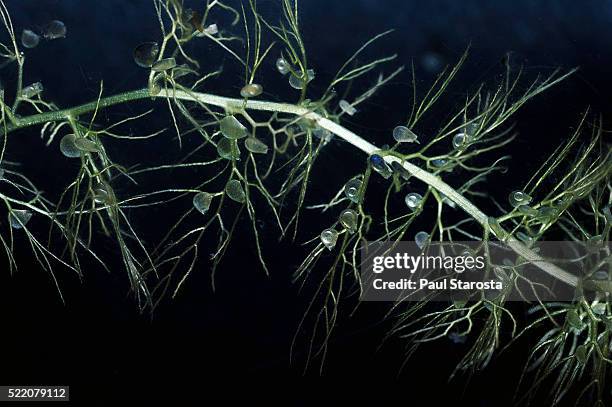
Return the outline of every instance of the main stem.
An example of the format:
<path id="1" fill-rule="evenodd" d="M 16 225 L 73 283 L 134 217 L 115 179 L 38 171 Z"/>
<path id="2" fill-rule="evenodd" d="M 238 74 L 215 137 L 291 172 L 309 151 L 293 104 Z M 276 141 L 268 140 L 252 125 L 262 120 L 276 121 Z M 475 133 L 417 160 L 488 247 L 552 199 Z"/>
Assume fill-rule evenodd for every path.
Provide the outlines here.
<path id="1" fill-rule="evenodd" d="M 397 162 L 403 166 L 410 174 L 443 194 L 466 212 L 486 229 L 491 231 L 498 239 L 505 242 L 519 255 L 550 275 L 569 285 L 576 287 L 578 283 L 578 277 L 545 260 L 501 227 L 490 228 L 489 217 L 462 195 L 439 178 L 415 165 L 393 156 L 388 155 L 383 157 L 387 163 Z M 344 127 L 304 107 L 290 104 L 222 97 L 210 94 L 180 90 L 165 90 L 155 97 L 185 100 L 220 107 L 230 111 L 245 109 L 292 114 L 315 121 L 317 125 L 331 132 L 367 154 L 371 155 L 380 149 Z M 6 127 L 7 133 L 27 127 L 48 122 L 69 120 L 93 111 L 114 105 L 152 97 L 147 88 L 102 98 L 96 101 L 67 109 L 42 113 L 20 118 L 16 118 Z"/>

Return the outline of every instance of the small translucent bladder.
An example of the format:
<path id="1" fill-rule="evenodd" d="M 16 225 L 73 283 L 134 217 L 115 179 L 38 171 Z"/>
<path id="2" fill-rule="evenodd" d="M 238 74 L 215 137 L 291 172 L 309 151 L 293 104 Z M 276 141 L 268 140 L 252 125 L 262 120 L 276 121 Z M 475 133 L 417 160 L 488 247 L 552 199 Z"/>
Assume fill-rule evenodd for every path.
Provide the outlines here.
<path id="1" fill-rule="evenodd" d="M 40 36 L 31 30 L 25 29 L 22 31 L 21 40 L 21 44 L 26 48 L 30 48 L 28 49 L 34 48 L 39 45 L 40 40 Z"/>
<path id="2" fill-rule="evenodd" d="M 74 140 L 74 144 L 78 150 L 85 152 L 96 153 L 100 152 L 100 147 L 94 142 L 86 138 L 82 137 L 76 137 Z"/>
<path id="3" fill-rule="evenodd" d="M 315 71 L 311 69 L 308 69 L 304 79 L 304 75 L 300 76 L 296 76 L 295 74 L 291 74 L 289 78 L 289 83 L 291 87 L 298 90 L 302 90 L 305 86 L 315 78 Z"/>
<path id="4" fill-rule="evenodd" d="M 293 74 L 291 74 L 289 78 L 289 83 L 292 88 L 300 90 L 303 89 L 304 85 L 304 81 L 300 78 Z"/>
<path id="5" fill-rule="evenodd" d="M 392 174 L 392 170 L 391 169 L 384 160 L 383 157 L 377 154 L 372 154 L 369 159 L 373 169 L 385 178 L 389 178 Z"/>
<path id="6" fill-rule="evenodd" d="M 531 216 L 534 217 L 539 215 L 539 211 L 526 204 L 522 204 L 524 205 L 519 205 L 517 208 L 519 212 L 527 216 Z"/>
<path id="7" fill-rule="evenodd" d="M 432 159 L 431 162 L 432 166 L 436 168 L 440 168 L 444 166 L 449 161 L 445 159 Z"/>
<path id="8" fill-rule="evenodd" d="M 221 138 L 217 144 L 217 151 L 219 156 L 227 160 L 240 160 L 240 151 L 236 140 L 233 139 Z"/>
<path id="9" fill-rule="evenodd" d="M 162 90 L 163 85 L 164 86 L 163 76 L 165 76 L 161 73 L 157 73 L 159 74 L 154 75 L 152 79 L 149 83 L 149 92 L 152 97 L 153 97 L 157 96 Z"/>
<path id="10" fill-rule="evenodd" d="M 593 275 L 593 279 L 598 280 L 607 280 L 609 279 L 609 275 L 607 271 L 603 270 L 597 270 Z"/>
<path id="11" fill-rule="evenodd" d="M 254 137 L 249 137 L 245 139 L 245 146 L 247 150 L 255 154 L 267 154 L 268 152 L 268 147 L 266 144 Z"/>
<path id="12" fill-rule="evenodd" d="M 220 122 L 220 130 L 223 136 L 229 139 L 239 139 L 247 136 L 247 131 L 246 127 L 239 122 L 234 116 L 230 115 L 223 118 Z"/>
<path id="13" fill-rule="evenodd" d="M 587 239 L 586 244 L 587 251 L 594 253 L 598 251 L 603 247 L 604 241 L 604 236 L 600 235 L 593 235 Z"/>
<path id="14" fill-rule="evenodd" d="M 405 126 L 396 126 L 393 131 L 393 138 L 399 143 L 419 143 L 417 135 Z"/>
<path id="15" fill-rule="evenodd" d="M 21 97 L 27 99 L 31 98 L 40 94 L 44 91 L 44 88 L 41 82 L 35 82 L 23 88 L 21 92 Z"/>
<path id="16" fill-rule="evenodd" d="M 155 62 L 158 56 L 159 52 L 159 45 L 155 42 L 146 42 L 139 45 L 134 49 L 133 54 L 133 58 L 136 64 L 144 68 L 151 68 Z"/>
<path id="17" fill-rule="evenodd" d="M 176 80 L 182 77 L 192 74 L 197 74 L 197 72 L 192 69 L 189 65 L 185 64 L 180 64 L 182 65 L 177 65 L 177 67 L 173 70 L 172 75 L 173 73 L 173 78 Z"/>
<path id="18" fill-rule="evenodd" d="M 246 200 L 246 196 L 244 190 L 240 181 L 234 179 L 229 181 L 226 185 L 225 190 L 226 195 L 231 199 L 236 202 L 240 203 L 244 203 Z"/>
<path id="19" fill-rule="evenodd" d="M 315 137 L 320 139 L 324 141 L 325 143 L 330 141 L 333 137 L 333 133 L 319 126 L 315 126 L 312 130 L 312 133 Z"/>
<path id="20" fill-rule="evenodd" d="M 532 198 L 527 194 L 521 191 L 513 191 L 509 196 L 509 201 L 512 206 L 517 208 L 522 205 L 528 205 L 532 200 Z"/>
<path id="21" fill-rule="evenodd" d="M 67 30 L 66 26 L 62 21 L 58 20 L 54 20 L 47 24 L 43 30 L 43 35 L 45 39 L 52 40 L 61 38 L 65 38 L 67 34 Z"/>
<path id="22" fill-rule="evenodd" d="M 160 60 L 156 62 L 151 66 L 151 70 L 155 72 L 164 72 L 176 67 L 177 65 L 175 58 L 170 57 L 172 58 L 165 58 Z"/>
<path id="23" fill-rule="evenodd" d="M 422 251 L 429 241 L 430 236 L 427 232 L 421 231 L 416 234 L 414 239 L 416 244 L 419 247 Z"/>
<path id="24" fill-rule="evenodd" d="M 406 195 L 404 200 L 406 204 L 409 208 L 413 210 L 420 206 L 423 199 L 422 195 L 418 193 L 414 192 L 411 192 Z"/>
<path id="25" fill-rule="evenodd" d="M 359 194 L 361 187 L 362 183 L 360 180 L 356 179 L 352 179 L 345 185 L 344 192 L 345 196 L 351 201 L 355 203 L 359 203 Z"/>
<path id="26" fill-rule="evenodd" d="M 277 71 L 283 75 L 286 75 L 289 71 L 290 73 L 290 65 L 283 57 L 279 57 L 276 61 L 276 67 Z"/>
<path id="27" fill-rule="evenodd" d="M 506 233 L 497 219 L 497 218 L 489 216 L 487 220 L 488 225 L 491 231 L 500 239 L 505 237 Z"/>
<path id="28" fill-rule="evenodd" d="M 578 330 L 583 330 L 581 329 L 585 326 L 584 325 L 580 316 L 575 310 L 572 309 L 567 312 L 566 316 L 566 320 L 570 326 Z"/>
<path id="29" fill-rule="evenodd" d="M 411 177 L 411 175 L 409 171 L 405 169 L 403 165 L 396 161 L 393 161 L 391 164 L 392 169 L 398 174 L 406 181 Z"/>
<path id="30" fill-rule="evenodd" d="M 467 336 L 456 332 L 450 332 L 448 335 L 449 340 L 455 344 L 464 344 L 467 340 Z"/>
<path id="31" fill-rule="evenodd" d="M 210 207 L 212 200 L 213 196 L 209 193 L 205 192 L 199 192 L 194 196 L 192 201 L 194 208 L 202 214 L 206 214 Z"/>
<path id="32" fill-rule="evenodd" d="M 262 94 L 263 90 L 263 89 L 262 85 L 258 84 L 252 83 L 246 85 L 241 89 L 240 94 L 243 98 L 249 98 L 256 97 Z"/>
<path id="33" fill-rule="evenodd" d="M 113 193 L 111 187 L 107 184 L 103 182 L 99 182 L 94 189 L 94 203 L 99 204 L 107 205 L 112 203 L 113 199 L 112 200 Z"/>
<path id="34" fill-rule="evenodd" d="M 354 107 L 347 101 L 343 99 L 339 101 L 339 106 L 342 111 L 347 114 L 351 116 L 353 116 L 357 111 L 358 110 Z"/>
<path id="35" fill-rule="evenodd" d="M 550 206 L 542 206 L 537 210 L 538 212 L 538 216 L 539 220 L 545 223 L 552 221 L 556 217 L 558 213 L 556 209 L 554 207 Z"/>
<path id="36" fill-rule="evenodd" d="M 457 133 L 453 138 L 452 143 L 454 148 L 457 149 L 465 146 L 467 143 L 468 138 L 465 133 Z"/>
<path id="37" fill-rule="evenodd" d="M 449 198 L 445 195 L 444 194 L 440 194 L 442 198 L 442 202 L 447 205 L 451 207 L 452 208 L 456 208 L 456 203 Z"/>
<path id="38" fill-rule="evenodd" d="M 9 220 L 10 224 L 13 229 L 20 229 L 24 227 L 28 223 L 32 216 L 32 211 L 27 210 L 12 209 L 9 215 Z"/>
<path id="39" fill-rule="evenodd" d="M 355 210 L 351 209 L 345 209 L 341 214 L 339 218 L 340 224 L 347 230 L 351 233 L 354 233 L 357 229 L 358 223 L 358 219 L 359 215 Z"/>
<path id="40" fill-rule="evenodd" d="M 72 158 L 76 158 L 81 156 L 81 150 L 79 150 L 75 144 L 76 137 L 72 134 L 68 134 L 63 137 L 60 142 L 60 150 L 65 157 Z"/>
<path id="41" fill-rule="evenodd" d="M 521 241 L 528 247 L 530 247 L 533 245 L 534 241 L 534 239 L 530 236 L 526 234 L 526 233 L 522 231 L 518 231 L 517 233 L 516 231 L 516 237 Z"/>
<path id="42" fill-rule="evenodd" d="M 598 302 L 600 303 L 596 303 L 591 306 L 593 313 L 597 315 L 602 315 L 606 314 L 607 306 L 606 307 L 606 302 Z"/>
<path id="43" fill-rule="evenodd" d="M 469 123 L 465 126 L 464 133 L 469 141 L 470 140 L 473 139 L 476 135 L 480 127 L 481 126 L 477 123 Z"/>
<path id="44" fill-rule="evenodd" d="M 331 251 L 335 246 L 338 238 L 338 232 L 333 229 L 329 228 L 320 233 L 320 239 L 323 244 L 324 244 L 327 249 Z"/>

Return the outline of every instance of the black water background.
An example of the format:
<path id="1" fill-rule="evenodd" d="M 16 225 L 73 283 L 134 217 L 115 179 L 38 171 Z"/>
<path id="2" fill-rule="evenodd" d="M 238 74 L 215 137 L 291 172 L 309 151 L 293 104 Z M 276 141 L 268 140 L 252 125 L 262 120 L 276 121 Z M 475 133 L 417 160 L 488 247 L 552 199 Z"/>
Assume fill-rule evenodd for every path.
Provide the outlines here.
<path id="1" fill-rule="evenodd" d="M 71 384 L 75 399 L 104 405 L 121 400 L 156 402 L 178 398 L 195 405 L 215 396 L 282 401 L 287 405 L 342 403 L 364 404 L 375 400 L 391 401 L 425 399 L 433 406 L 452 399 L 461 405 L 504 405 L 512 394 L 526 347 L 501 357 L 485 375 L 475 377 L 461 400 L 463 381 L 445 383 L 457 351 L 447 343 L 433 346 L 411 361 L 398 379 L 402 343 L 392 342 L 378 353 L 374 352 L 385 330 L 373 324 L 382 310 L 377 307 L 343 323 L 335 334 L 322 378 L 312 369 L 304 378 L 300 367 L 288 364 L 289 344 L 306 298 L 296 301 L 297 289 L 289 283 L 290 274 L 305 252 L 285 241 L 267 248 L 274 253 L 272 278 L 265 277 L 252 257 L 252 244 L 246 239 L 235 246 L 218 277 L 217 292 L 212 294 L 206 269 L 194 274 L 180 296 L 159 308 L 152 320 L 138 313 L 121 270 L 108 275 L 93 268 L 81 282 L 69 275 L 61 277 L 67 304 L 62 306 L 47 275 L 26 266 L 10 279 L 3 275 L 0 287 L 3 361 L 0 371 L 1 384 Z M 338 1 L 302 0 L 302 21 L 311 64 L 322 84 L 360 43 L 388 27 L 397 29 L 376 51 L 398 52 L 401 65 L 415 61 L 420 84 L 424 89 L 434 76 L 421 65 L 426 57 L 437 57 L 441 64 L 453 63 L 470 44 L 471 56 L 451 96 L 458 97 L 442 107 L 453 107 L 466 91 L 499 74 L 503 55 L 511 50 L 517 63 L 526 66 L 526 81 L 556 68 L 582 68 L 571 80 L 539 97 L 517 116 L 517 128 L 522 135 L 509 152 L 517 156 L 511 172 L 494 184 L 501 196 L 526 178 L 545 154 L 565 138 L 587 106 L 606 115 L 610 110 L 609 89 L 612 2 L 530 1 L 495 2 L 477 1 Z M 130 61 L 133 45 L 157 36 L 157 26 L 149 1 L 82 1 L 8 0 L 17 30 L 38 26 L 55 17 L 64 20 L 69 28 L 68 39 L 46 43 L 26 54 L 30 62 L 26 74 L 28 81 L 42 80 L 49 98 L 64 107 L 97 97 L 100 80 L 104 79 L 105 92 L 114 93 L 142 86 L 145 74 Z M 351 125 L 379 143 L 405 115 L 410 87 L 407 74 L 366 105 Z M 60 154 L 41 147 L 35 131 L 22 131 L 13 156 L 31 159 L 27 163 L 31 176 L 52 188 L 63 184 L 74 168 L 59 166 Z M 363 157 L 347 154 L 344 145 L 333 144 L 314 175 L 321 182 L 313 187 L 313 201 L 328 198 L 330 189 L 361 166 Z M 128 147 L 116 156 L 135 157 L 142 161 L 170 153 L 165 146 L 154 145 L 145 150 Z M 262 79 L 273 95 L 283 93 L 283 84 L 270 66 Z M 211 90 L 225 94 L 236 94 L 238 85 L 229 73 L 230 86 L 218 81 Z M 207 67 L 217 66 L 219 53 L 211 47 L 199 51 Z M 302 241 L 323 227 L 312 215 L 302 232 Z M 110 110 L 104 119 L 115 120 L 133 110 Z M 278 2 L 266 0 L 261 7 L 271 11 Z M 235 383 L 232 391 L 221 390 L 221 383 Z M 11 76 L 1 72 L 3 83 L 10 84 Z M 322 396 L 323 387 L 331 391 L 331 396 Z M 151 225 L 140 225 L 145 233 Z M 427 122 L 435 127 L 436 117 Z"/>

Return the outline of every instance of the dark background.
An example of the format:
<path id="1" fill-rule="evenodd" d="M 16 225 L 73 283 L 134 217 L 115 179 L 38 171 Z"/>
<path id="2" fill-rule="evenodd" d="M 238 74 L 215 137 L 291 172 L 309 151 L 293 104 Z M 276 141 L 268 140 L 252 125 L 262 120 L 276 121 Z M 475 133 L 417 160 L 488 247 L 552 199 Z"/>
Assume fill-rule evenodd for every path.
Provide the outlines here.
<path id="1" fill-rule="evenodd" d="M 289 364 L 289 345 L 308 297 L 290 283 L 290 275 L 306 253 L 302 246 L 286 241 L 277 243 L 271 231 L 266 249 L 271 256 L 272 277 L 266 277 L 255 261 L 250 236 L 236 241 L 218 273 L 217 292 L 212 292 L 206 263 L 192 275 L 178 299 L 164 302 L 154 315 L 139 315 L 123 272 L 107 273 L 92 267 L 81 281 L 70 275 L 60 276 L 66 303 L 62 305 L 48 276 L 29 264 L 27 247 L 17 250 L 23 265 L 17 274 L 0 273 L 0 384 L 70 384 L 73 398 L 82 405 L 110 405 L 125 401 L 135 405 L 157 405 L 176 398 L 183 405 L 202 405 L 220 396 L 230 403 L 239 399 L 288 405 L 391 405 L 443 405 L 501 406 L 509 404 L 528 349 L 528 341 L 493 360 L 489 370 L 468 380 L 464 377 L 447 383 L 453 364 L 468 345 L 439 344 L 426 347 L 400 371 L 404 344 L 396 339 L 376 351 L 389 324 L 378 323 L 386 309 L 378 305 L 365 306 L 353 318 L 343 318 L 333 338 L 321 376 L 315 366 L 304 374 L 298 351 L 296 364 Z M 517 157 L 509 174 L 500 177 L 489 192 L 505 196 L 511 186 L 521 182 L 570 132 L 587 106 L 605 115 L 609 113 L 612 1 L 512 1 L 302 0 L 302 29 L 317 78 L 312 87 L 323 87 L 348 55 L 374 34 L 393 27 L 397 31 L 376 46 L 376 53 L 399 53 L 398 65 L 415 63 L 420 92 L 430 84 L 439 68 L 457 60 L 469 44 L 471 57 L 439 110 L 447 113 L 481 82 L 499 79 L 502 58 L 510 51 L 513 64 L 525 66 L 525 83 L 558 67 L 566 70 L 579 65 L 580 71 L 570 79 L 532 102 L 514 118 L 521 136 L 507 151 Z M 41 26 L 51 19 L 62 19 L 68 27 L 68 37 L 27 51 L 26 82 L 43 81 L 47 98 L 64 107 L 95 99 L 102 79 L 108 94 L 144 86 L 146 73 L 132 63 L 131 51 L 139 42 L 158 39 L 158 29 L 150 0 L 5 0 L 13 15 L 16 30 Z M 382 145 L 392 128 L 404 119 L 409 108 L 410 78 L 406 73 L 352 117 L 349 126 Z M 73 173 L 43 148 L 35 130 L 21 131 L 9 158 L 28 160 L 28 174 L 51 189 L 65 182 Z M 320 202 L 363 164 L 363 157 L 347 154 L 343 145 L 334 143 L 320 160 L 310 202 Z M 262 78 L 269 99 L 282 98 L 286 89 L 270 66 Z M 328 219 L 308 214 L 298 242 L 317 234 L 327 223 Z M 214 83 L 211 91 L 234 96 L 241 84 L 230 68 L 225 80 Z M 196 51 L 204 67 L 216 67 L 228 59 L 210 46 Z M 159 146 L 137 151 L 128 146 L 114 153 L 139 157 L 144 162 L 167 152 Z M 106 112 L 105 120 L 123 117 L 132 110 L 131 106 Z M 272 16 L 278 1 L 260 1 L 261 8 Z M 1 81 L 8 85 L 14 75 L 7 68 L 0 72 Z M 437 125 L 436 116 L 423 124 L 423 133 Z M 151 225 L 138 225 L 146 235 Z M 145 123 L 141 131 L 157 123 Z M 157 120 L 168 120 L 161 112 Z"/>

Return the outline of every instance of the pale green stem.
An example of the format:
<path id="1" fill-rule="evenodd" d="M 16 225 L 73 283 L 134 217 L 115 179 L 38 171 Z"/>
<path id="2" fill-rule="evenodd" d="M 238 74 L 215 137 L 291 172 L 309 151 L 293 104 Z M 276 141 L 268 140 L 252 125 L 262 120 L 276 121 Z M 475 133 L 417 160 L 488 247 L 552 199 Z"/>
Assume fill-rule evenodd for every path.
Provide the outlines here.
<path id="1" fill-rule="evenodd" d="M 398 162 L 413 176 L 435 189 L 447 197 L 477 221 L 480 225 L 489 230 L 499 239 L 507 243 L 512 250 L 548 274 L 572 286 L 578 286 L 578 277 L 545 260 L 501 227 L 490 228 L 489 217 L 476 206 L 437 176 L 428 172 L 409 162 L 403 161 L 395 156 L 387 155 L 383 157 L 387 163 Z M 155 97 L 172 98 L 205 104 L 219 107 L 231 112 L 246 109 L 291 114 L 306 118 L 315 121 L 317 125 L 331 132 L 367 154 L 371 155 L 380 149 L 344 127 L 304 107 L 290 104 L 253 100 L 248 100 L 224 97 L 210 94 L 179 90 L 165 90 Z M 38 114 L 17 119 L 14 123 L 8 125 L 8 132 L 33 125 L 54 121 L 61 121 L 93 111 L 97 108 L 102 108 L 117 104 L 151 97 L 147 89 L 143 89 L 103 98 L 98 101 L 68 109 Z"/>

